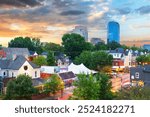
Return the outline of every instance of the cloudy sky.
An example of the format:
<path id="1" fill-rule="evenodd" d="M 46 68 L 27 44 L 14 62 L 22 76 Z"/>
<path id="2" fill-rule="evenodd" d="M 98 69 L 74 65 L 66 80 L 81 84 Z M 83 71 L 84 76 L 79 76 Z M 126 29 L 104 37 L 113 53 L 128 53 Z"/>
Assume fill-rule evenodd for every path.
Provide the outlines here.
<path id="1" fill-rule="evenodd" d="M 53 42 L 57 43 L 61 43 L 61 38 L 63 34 L 67 32 L 72 30 L 76 25 L 80 25 L 87 26 L 89 33 L 89 37 L 99 37 L 106 41 L 106 37 L 107 33 L 106 29 L 108 21 L 114 20 L 120 23 L 121 31 L 121 41 L 149 40 L 150 40 L 150 0 L 0 0 L 0 43 L 6 46 L 8 42 L 15 37 L 20 36 L 26 36 L 37 37 L 41 38 L 41 41 Z"/>

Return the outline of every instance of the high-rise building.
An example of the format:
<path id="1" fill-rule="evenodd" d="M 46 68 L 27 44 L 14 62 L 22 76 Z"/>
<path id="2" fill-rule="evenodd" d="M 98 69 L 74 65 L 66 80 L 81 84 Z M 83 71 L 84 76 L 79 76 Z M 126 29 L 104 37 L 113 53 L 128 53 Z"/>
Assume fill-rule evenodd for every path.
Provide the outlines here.
<path id="1" fill-rule="evenodd" d="M 108 24 L 107 29 L 108 33 L 107 31 L 107 43 L 113 42 L 114 41 L 118 43 L 120 43 L 120 27 L 119 23 L 114 21 L 110 21 Z"/>
<path id="2" fill-rule="evenodd" d="M 105 41 L 100 38 L 93 38 L 89 41 L 94 45 L 95 45 L 99 43 L 105 43 Z"/>
<path id="3" fill-rule="evenodd" d="M 75 29 L 74 29 L 70 32 L 73 33 L 78 34 L 85 38 L 85 41 L 88 41 L 88 31 L 86 27 L 84 26 L 76 26 Z"/>

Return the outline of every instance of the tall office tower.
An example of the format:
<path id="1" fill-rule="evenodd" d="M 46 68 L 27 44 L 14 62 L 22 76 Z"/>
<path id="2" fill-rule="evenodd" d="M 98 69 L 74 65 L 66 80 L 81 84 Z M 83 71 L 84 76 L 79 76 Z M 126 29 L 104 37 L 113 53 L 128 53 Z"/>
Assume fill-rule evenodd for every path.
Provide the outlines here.
<path id="1" fill-rule="evenodd" d="M 99 43 L 105 43 L 105 41 L 100 38 L 93 38 L 89 41 L 94 45 L 95 45 Z"/>
<path id="2" fill-rule="evenodd" d="M 85 41 L 88 41 L 88 31 L 86 27 L 84 26 L 76 26 L 75 29 L 74 29 L 70 32 L 73 33 L 78 34 L 85 38 Z"/>
<path id="3" fill-rule="evenodd" d="M 108 24 L 107 29 L 108 33 L 107 31 L 107 43 L 113 42 L 114 41 L 118 43 L 120 43 L 120 27 L 119 23 L 114 21 L 110 21 Z"/>

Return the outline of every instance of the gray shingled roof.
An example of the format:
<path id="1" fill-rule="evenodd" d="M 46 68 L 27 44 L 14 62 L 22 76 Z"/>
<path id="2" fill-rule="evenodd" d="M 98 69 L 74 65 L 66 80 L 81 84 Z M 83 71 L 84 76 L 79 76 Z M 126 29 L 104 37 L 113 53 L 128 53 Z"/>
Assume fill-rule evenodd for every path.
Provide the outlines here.
<path id="1" fill-rule="evenodd" d="M 16 56 L 18 57 L 14 60 L 0 60 L 0 68 L 2 69 L 6 69 L 19 70 L 22 65 L 27 61 L 25 57 L 23 56 Z M 29 61 L 28 61 L 30 65 L 34 68 L 40 68 L 38 66 L 33 63 Z"/>
<path id="2" fill-rule="evenodd" d="M 70 72 L 60 73 L 59 72 L 59 76 L 60 76 L 62 80 L 66 80 L 74 78 L 76 78 L 76 76 L 71 70 Z"/>
<path id="3" fill-rule="evenodd" d="M 8 69 L 18 70 L 25 62 L 26 61 L 25 57 L 21 56 L 17 56 L 17 58 L 13 61 L 12 59 L 8 67 Z"/>
<path id="4" fill-rule="evenodd" d="M 0 68 L 3 69 L 7 69 L 10 63 L 10 60 L 0 60 Z"/>
<path id="5" fill-rule="evenodd" d="M 29 56 L 30 54 L 28 49 L 26 48 L 3 48 L 3 50 L 4 50 L 6 54 L 6 58 L 8 59 L 12 59 L 13 55 L 17 55 L 16 56 L 20 55 L 25 56 Z"/>

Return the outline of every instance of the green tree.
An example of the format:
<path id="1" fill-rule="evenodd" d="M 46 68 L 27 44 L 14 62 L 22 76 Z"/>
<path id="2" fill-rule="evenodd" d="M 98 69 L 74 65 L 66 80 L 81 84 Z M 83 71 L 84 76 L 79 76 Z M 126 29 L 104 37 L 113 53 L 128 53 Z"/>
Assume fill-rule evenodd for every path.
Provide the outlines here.
<path id="1" fill-rule="evenodd" d="M 125 45 L 121 45 L 121 48 L 125 49 L 123 50 L 129 49 L 131 48 Z"/>
<path id="2" fill-rule="evenodd" d="M 49 52 L 47 51 L 59 52 L 63 52 L 64 50 L 64 49 L 61 45 L 53 43 L 49 42 L 51 43 L 47 43 L 43 46 L 43 50 Z"/>
<path id="3" fill-rule="evenodd" d="M 12 47 L 23 48 L 27 48 L 31 51 L 36 51 L 37 53 L 41 53 L 42 51 L 42 46 L 40 40 L 36 38 L 24 37 L 26 38 L 22 37 L 17 37 L 13 39 L 8 43 L 8 47 Z"/>
<path id="4" fill-rule="evenodd" d="M 99 84 L 96 80 L 96 79 L 93 75 L 89 75 L 81 74 L 79 75 L 78 76 L 78 80 L 74 82 L 74 86 L 76 87 L 73 92 L 73 96 L 72 99 L 83 100 L 98 100 L 99 92 Z"/>
<path id="5" fill-rule="evenodd" d="M 43 57 L 43 56 L 39 56 L 33 59 L 33 63 L 39 66 L 46 65 L 47 65 L 47 61 L 46 58 Z"/>
<path id="6" fill-rule="evenodd" d="M 101 50 L 108 50 L 108 47 L 105 43 L 101 42 L 99 44 L 98 42 L 95 46 L 95 50 L 98 50 L 96 51 Z"/>
<path id="7" fill-rule="evenodd" d="M 32 86 L 32 82 L 31 77 L 24 75 L 19 75 L 17 78 L 12 80 L 8 82 L 7 87 L 6 95 L 5 99 L 31 99 L 31 97 L 36 91 L 36 89 Z"/>
<path id="8" fill-rule="evenodd" d="M 116 93 L 116 99 L 121 100 L 150 100 L 150 87 L 132 87 L 128 89 L 123 89 Z"/>
<path id="9" fill-rule="evenodd" d="M 32 40 L 32 44 L 35 52 L 36 51 L 39 55 L 40 54 L 43 52 L 42 43 L 41 44 L 40 39 L 36 38 L 32 38 L 31 42 Z"/>
<path id="10" fill-rule="evenodd" d="M 112 66 L 105 66 L 102 68 L 102 72 L 110 74 L 111 72 L 112 74 Z"/>
<path id="11" fill-rule="evenodd" d="M 109 49 L 114 50 L 121 47 L 122 46 L 118 43 L 114 41 L 111 42 L 107 44 L 108 48 Z"/>
<path id="12" fill-rule="evenodd" d="M 78 34 L 74 34 L 74 33 L 72 34 L 67 34 L 63 35 L 62 40 L 62 44 L 64 48 L 65 53 L 69 56 L 72 58 L 70 59 L 74 59 L 77 55 L 78 57 L 82 52 L 82 51 L 86 50 L 90 50 L 92 47 L 92 45 L 87 42 L 85 42 L 85 39 L 81 36 Z"/>
<path id="13" fill-rule="evenodd" d="M 46 93 L 50 93 L 54 94 L 59 91 L 64 89 L 64 84 L 62 80 L 56 75 L 51 76 L 49 79 L 48 78 L 44 85 L 44 88 Z"/>
<path id="14" fill-rule="evenodd" d="M 112 64 L 113 57 L 107 53 L 103 51 L 97 51 L 93 52 L 87 51 L 85 51 L 81 53 L 79 57 L 76 57 L 74 61 L 76 64 L 80 64 L 82 63 L 87 67 L 91 69 L 98 70 L 99 70 L 99 71 L 103 69 L 103 67 L 107 66 L 111 66 Z"/>
<path id="15" fill-rule="evenodd" d="M 114 94 L 111 92 L 112 86 L 111 82 L 110 81 L 110 77 L 107 75 L 103 73 L 100 74 L 100 73 L 96 75 L 97 80 L 98 80 L 100 88 L 99 86 L 99 99 L 102 100 L 112 100 L 114 98 Z"/>
<path id="16" fill-rule="evenodd" d="M 78 75 L 78 80 L 74 82 L 74 86 L 76 87 L 73 92 L 73 97 L 72 95 L 71 99 L 84 100 L 106 100 L 110 99 L 109 100 L 114 98 L 114 96 L 112 92 L 111 91 L 111 84 L 109 78 L 106 74 L 100 73 L 101 74 L 93 75 L 92 74 L 88 75 L 82 74 Z"/>
<path id="17" fill-rule="evenodd" d="M 52 66 L 56 65 L 55 64 L 55 58 L 53 52 L 49 51 L 47 57 L 47 65 Z"/>
<path id="18" fill-rule="evenodd" d="M 150 63 L 150 55 L 142 55 L 138 57 L 137 56 L 136 61 L 137 61 L 139 65 L 144 65 L 146 63 Z"/>
<path id="19" fill-rule="evenodd" d="M 27 37 L 23 38 L 25 37 L 17 37 L 13 39 L 8 43 L 9 48 L 10 47 L 14 47 L 23 48 L 28 48 L 30 50 L 34 51 L 34 48 L 32 44 L 31 38 Z"/>

